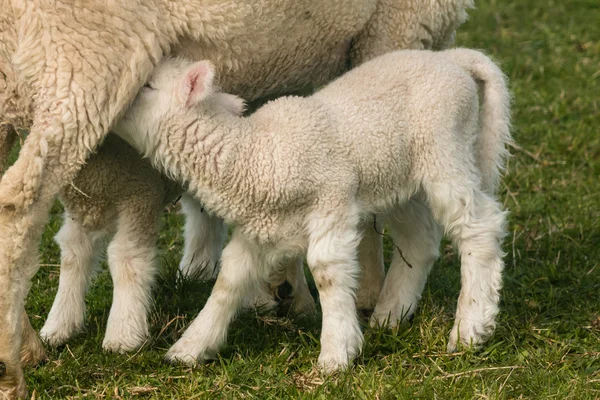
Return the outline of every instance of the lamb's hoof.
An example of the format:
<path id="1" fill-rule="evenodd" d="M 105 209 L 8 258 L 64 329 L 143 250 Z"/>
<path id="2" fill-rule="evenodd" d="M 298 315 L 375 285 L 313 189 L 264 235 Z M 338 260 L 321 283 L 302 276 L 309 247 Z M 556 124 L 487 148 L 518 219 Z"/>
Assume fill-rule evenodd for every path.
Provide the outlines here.
<path id="1" fill-rule="evenodd" d="M 326 374 L 330 374 L 334 373 L 338 371 L 342 371 L 347 369 L 349 365 L 349 360 L 347 354 L 339 355 L 332 354 L 328 354 L 321 352 L 318 359 L 318 365 L 321 370 Z"/>
<path id="2" fill-rule="evenodd" d="M 216 358 L 216 354 L 210 354 L 207 352 L 202 352 L 195 354 L 196 352 L 190 350 L 190 345 L 180 339 L 180 340 L 173 345 L 168 351 L 165 356 L 165 360 L 173 364 L 183 364 L 194 367 L 211 359 Z"/>
<path id="3" fill-rule="evenodd" d="M 79 328 L 73 329 L 63 328 L 65 327 L 56 329 L 48 328 L 46 324 L 40 331 L 40 337 L 42 341 L 49 345 L 53 347 L 58 347 L 64 345 L 76 332 L 82 330 Z"/>
<path id="4" fill-rule="evenodd" d="M 194 281 L 210 281 L 215 280 L 218 274 L 218 259 L 216 259 L 210 255 L 207 255 L 202 252 L 190 255 L 185 253 L 179 265 L 179 270 L 182 276 L 186 279 Z"/>
<path id="5" fill-rule="evenodd" d="M 447 348 L 447 352 L 450 353 L 454 352 L 460 347 L 475 349 L 478 349 L 493 333 L 495 326 L 485 326 L 482 324 L 469 323 L 463 322 L 461 323 L 455 322 L 448 341 Z"/>
<path id="6" fill-rule="evenodd" d="M 110 334 L 106 333 L 102 346 L 105 351 L 116 353 L 124 353 L 133 351 L 139 349 L 144 343 L 148 336 L 147 334 L 135 335 L 120 335 Z"/>

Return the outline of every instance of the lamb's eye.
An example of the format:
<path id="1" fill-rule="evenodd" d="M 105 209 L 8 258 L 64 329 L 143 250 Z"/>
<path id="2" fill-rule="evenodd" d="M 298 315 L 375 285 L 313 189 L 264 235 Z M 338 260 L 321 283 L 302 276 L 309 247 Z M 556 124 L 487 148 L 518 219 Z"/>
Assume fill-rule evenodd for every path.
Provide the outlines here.
<path id="1" fill-rule="evenodd" d="M 149 82 L 147 82 L 143 87 L 143 88 L 153 90 L 155 90 L 155 87 Z"/>

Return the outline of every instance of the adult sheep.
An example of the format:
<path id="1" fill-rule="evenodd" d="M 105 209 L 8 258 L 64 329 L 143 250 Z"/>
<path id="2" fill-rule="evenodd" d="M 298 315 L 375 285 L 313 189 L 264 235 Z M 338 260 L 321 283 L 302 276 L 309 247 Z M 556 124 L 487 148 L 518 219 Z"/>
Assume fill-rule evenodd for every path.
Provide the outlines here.
<path id="1" fill-rule="evenodd" d="M 427 3 L 417 0 L 334 0 L 300 1 L 294 0 L 212 2 L 200 0 L 134 0 L 127 2 L 108 2 L 97 0 L 81 0 L 77 2 L 0 0 L 0 66 L 9 59 L 16 72 L 20 98 L 33 100 L 33 118 L 30 132 L 14 165 L 7 170 L 0 183 L 0 361 L 0 398 L 24 397 L 26 391 L 19 359 L 22 332 L 20 323 L 25 297 L 37 268 L 37 245 L 52 202 L 62 187 L 71 182 L 89 155 L 103 139 L 117 117 L 130 102 L 159 60 L 170 51 L 184 53 L 187 57 L 211 59 L 216 65 L 224 89 L 250 99 L 283 93 L 325 83 L 351 65 L 356 65 L 374 55 L 397 47 L 422 48 L 446 43 L 466 17 L 465 10 L 473 0 L 456 0 Z M 371 259 L 381 266 L 380 240 L 373 232 L 361 247 L 361 262 Z M 11 120 L 5 113 L 0 118 Z"/>

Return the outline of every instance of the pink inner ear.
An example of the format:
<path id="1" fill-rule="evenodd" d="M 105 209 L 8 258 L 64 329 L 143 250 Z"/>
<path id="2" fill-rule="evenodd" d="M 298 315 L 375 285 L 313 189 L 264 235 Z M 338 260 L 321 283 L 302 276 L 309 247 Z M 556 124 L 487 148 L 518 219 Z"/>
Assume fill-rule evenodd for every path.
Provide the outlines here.
<path id="1" fill-rule="evenodd" d="M 187 93 L 186 106 L 190 106 L 194 103 L 200 98 L 204 91 L 204 83 L 201 78 L 206 74 L 206 67 L 200 66 L 188 72 L 186 79 L 186 88 Z"/>
<path id="2" fill-rule="evenodd" d="M 212 84 L 212 80 L 214 76 L 214 72 L 210 63 L 202 61 L 193 65 L 188 71 L 185 76 L 183 96 L 185 100 L 186 107 L 189 107 L 205 99 L 210 93 L 210 88 Z"/>

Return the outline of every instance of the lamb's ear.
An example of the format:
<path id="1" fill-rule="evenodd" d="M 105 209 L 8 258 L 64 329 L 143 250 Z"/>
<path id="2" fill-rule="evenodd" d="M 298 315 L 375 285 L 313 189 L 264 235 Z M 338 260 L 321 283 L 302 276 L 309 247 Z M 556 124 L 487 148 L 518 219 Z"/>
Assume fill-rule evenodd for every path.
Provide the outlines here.
<path id="1" fill-rule="evenodd" d="M 181 86 L 181 95 L 182 103 L 187 107 L 191 107 L 206 99 L 206 98 L 212 94 L 215 71 L 213 64 L 207 60 L 194 63 L 186 70 Z"/>
<path id="2" fill-rule="evenodd" d="M 244 112 L 246 107 L 245 103 L 243 99 L 237 96 L 231 94 L 223 93 L 218 93 L 213 96 L 216 103 L 220 106 L 224 108 L 229 112 L 238 115 L 242 115 Z"/>

